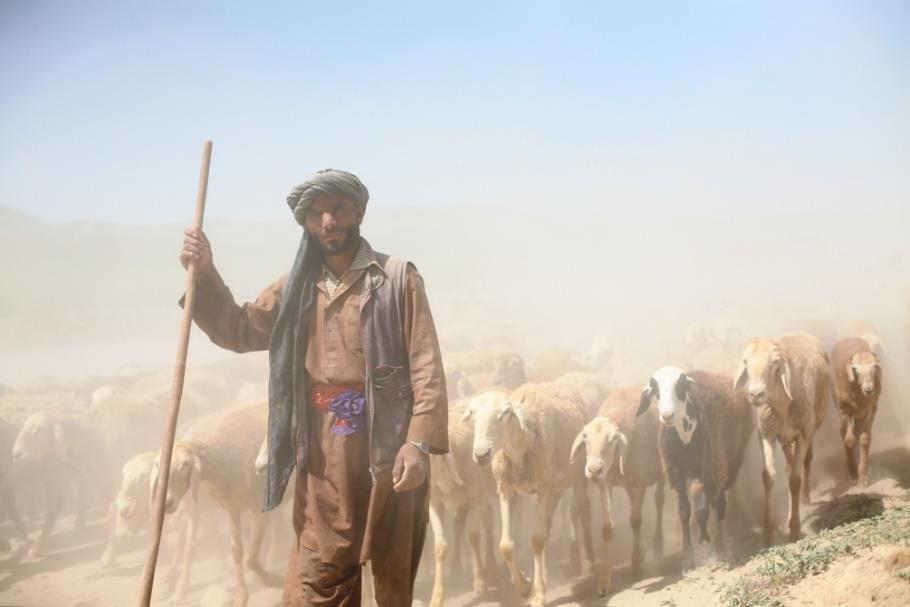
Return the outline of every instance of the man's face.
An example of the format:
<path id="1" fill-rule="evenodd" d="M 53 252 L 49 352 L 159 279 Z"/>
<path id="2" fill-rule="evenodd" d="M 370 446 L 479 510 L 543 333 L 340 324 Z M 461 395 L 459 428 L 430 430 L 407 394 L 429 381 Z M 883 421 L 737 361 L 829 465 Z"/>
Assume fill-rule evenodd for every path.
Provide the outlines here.
<path id="1" fill-rule="evenodd" d="M 358 247 L 360 234 L 359 228 L 363 215 L 361 210 L 349 199 L 341 194 L 320 194 L 310 205 L 306 214 L 306 229 L 309 235 L 315 239 L 323 253 L 329 255 L 339 255 Z"/>

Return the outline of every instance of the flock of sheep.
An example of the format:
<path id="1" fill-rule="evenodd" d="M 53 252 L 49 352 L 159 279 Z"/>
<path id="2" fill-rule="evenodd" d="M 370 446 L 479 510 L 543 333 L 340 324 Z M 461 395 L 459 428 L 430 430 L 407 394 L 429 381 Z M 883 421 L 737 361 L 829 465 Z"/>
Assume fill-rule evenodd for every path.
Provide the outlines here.
<path id="1" fill-rule="evenodd" d="M 658 513 L 652 551 L 658 557 L 663 551 L 662 515 L 666 483 L 676 493 L 682 539 L 682 570 L 695 567 L 689 521 L 694 502 L 699 541 L 709 542 L 708 519 L 712 508 L 721 531 L 727 508 L 727 492 L 735 482 L 748 449 L 762 450 L 765 540 L 772 541 L 771 492 L 775 479 L 774 450 L 777 443 L 785 456 L 790 499 L 789 538 L 800 537 L 800 502 L 808 502 L 814 437 L 834 399 L 839 415 L 849 477 L 866 485 L 872 425 L 882 384 L 880 347 L 874 335 L 841 339 L 828 353 L 821 341 L 805 332 L 773 338 L 748 341 L 732 376 L 693 367 L 664 366 L 638 378 L 635 386 L 617 385 L 608 354 L 585 364 L 561 350 L 543 352 L 530 363 L 514 351 L 470 349 L 446 356 L 451 452 L 431 458 L 430 522 L 435 542 L 432 606 L 444 604 L 447 512 L 454 514 L 449 536 L 458 563 L 463 538 L 471 548 L 475 593 L 487 592 L 496 563 L 493 532 L 497 501 L 500 520 L 499 551 L 515 589 L 537 606 L 546 604 L 548 540 L 554 518 L 564 521 L 571 536 L 569 558 L 587 576 L 596 568 L 589 489 L 599 493 L 603 523 L 597 589 L 602 596 L 613 591 L 609 544 L 614 534 L 611 489 L 622 486 L 629 498 L 633 574 L 644 564 L 641 542 L 642 508 L 649 487 Z M 27 541 L 27 529 L 18 512 L 24 502 L 32 512 L 43 503 L 44 521 L 27 549 L 33 558 L 44 552 L 66 498 L 75 497 L 77 526 L 85 524 L 85 510 L 95 500 L 107 509 L 108 521 L 102 565 L 114 564 L 124 539 L 149 527 L 149 501 L 158 481 L 157 451 L 169 390 L 168 374 L 131 372 L 79 384 L 0 392 L 0 505 L 15 534 Z M 248 604 L 244 571 L 249 568 L 267 586 L 281 586 L 284 570 L 267 571 L 259 556 L 267 539 L 280 560 L 290 547 L 289 497 L 277 511 L 262 513 L 266 408 L 263 377 L 227 363 L 189 370 L 167 494 L 167 513 L 181 528 L 165 583 L 177 603 L 187 597 L 195 548 L 200 534 L 209 537 L 226 554 L 213 513 L 220 509 L 227 515 L 235 588 L 235 606 Z M 517 564 L 526 537 L 515 530 L 529 526 L 533 569 L 530 579 Z M 522 496 L 537 496 L 530 513 L 525 512 Z M 251 532 L 244 536 L 240 520 L 250 520 Z M 0 549 L 10 549 L 9 538 L 0 537 Z M 528 525 L 516 522 L 529 513 Z"/>

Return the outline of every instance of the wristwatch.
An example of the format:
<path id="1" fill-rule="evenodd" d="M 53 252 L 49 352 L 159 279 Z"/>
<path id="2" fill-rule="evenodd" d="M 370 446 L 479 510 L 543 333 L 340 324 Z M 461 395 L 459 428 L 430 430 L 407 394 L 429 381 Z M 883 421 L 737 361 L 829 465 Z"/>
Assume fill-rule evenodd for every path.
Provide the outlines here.
<path id="1" fill-rule="evenodd" d="M 413 440 L 409 440 L 408 442 L 416 447 L 423 453 L 429 456 L 431 448 L 429 444 L 425 442 Z"/>

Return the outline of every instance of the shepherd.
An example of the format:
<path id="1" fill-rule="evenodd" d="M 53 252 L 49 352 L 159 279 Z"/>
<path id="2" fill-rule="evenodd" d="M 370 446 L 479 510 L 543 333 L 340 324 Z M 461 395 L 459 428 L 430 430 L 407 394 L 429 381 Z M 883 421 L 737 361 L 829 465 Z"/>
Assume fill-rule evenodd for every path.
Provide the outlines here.
<path id="1" fill-rule="evenodd" d="M 286 607 L 360 605 L 362 568 L 370 561 L 380 607 L 410 607 L 428 519 L 428 455 L 448 452 L 446 384 L 439 345 L 422 278 L 412 263 L 374 251 L 359 232 L 370 193 L 355 174 L 326 168 L 293 189 L 286 199 L 295 219 L 303 227 L 301 242 L 290 272 L 267 287 L 255 301 L 238 305 L 214 266 L 211 244 L 201 229 L 187 229 L 179 258 L 184 267 L 194 261 L 198 277 L 193 319 L 215 345 L 237 352 L 269 350 L 268 466 L 264 509 L 277 507 L 294 473 L 293 529 L 296 539 L 289 560 L 282 601 Z"/>

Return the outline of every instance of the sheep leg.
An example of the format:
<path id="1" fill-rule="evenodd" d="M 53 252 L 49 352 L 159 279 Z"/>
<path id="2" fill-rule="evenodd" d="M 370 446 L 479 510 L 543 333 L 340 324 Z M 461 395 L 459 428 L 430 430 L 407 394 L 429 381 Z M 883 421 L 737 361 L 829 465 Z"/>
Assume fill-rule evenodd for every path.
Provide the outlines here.
<path id="1" fill-rule="evenodd" d="M 763 469 L 762 476 L 764 491 L 764 519 L 763 524 L 765 545 L 770 546 L 773 538 L 774 524 L 772 514 L 772 504 L 771 495 L 774 483 L 776 472 L 774 464 L 774 454 L 772 438 L 761 435 L 760 438 L 763 456 Z"/>
<path id="2" fill-rule="evenodd" d="M 633 534 L 633 543 L 631 559 L 631 569 L 633 576 L 637 577 L 641 570 L 643 558 L 641 544 L 642 507 L 645 490 L 643 486 L 636 485 L 626 487 L 630 503 L 630 524 Z"/>
<path id="3" fill-rule="evenodd" d="M 656 527 L 653 542 L 653 554 L 657 559 L 663 556 L 664 541 L 663 530 L 663 513 L 665 500 L 664 485 L 663 480 L 659 480 L 656 485 L 654 495 L 656 515 Z"/>
<path id="4" fill-rule="evenodd" d="M 485 564 L 486 574 L 492 578 L 495 578 L 497 567 L 494 549 L 493 520 L 493 511 L 487 498 L 484 498 L 479 506 L 477 506 L 480 510 L 484 529 L 486 553 L 485 558 Z"/>
<path id="5" fill-rule="evenodd" d="M 699 531 L 699 543 L 705 543 L 710 541 L 710 538 L 707 526 L 709 515 L 709 504 L 707 498 L 706 489 L 702 481 L 696 479 L 693 483 L 693 494 L 692 498 L 697 504 L 696 515 Z"/>
<path id="6" fill-rule="evenodd" d="M 107 532 L 106 545 L 100 561 L 102 566 L 107 567 L 112 565 L 114 560 L 115 554 L 116 529 L 117 509 L 115 502 L 111 502 L 108 509 Z"/>
<path id="7" fill-rule="evenodd" d="M 172 601 L 173 605 L 183 602 L 186 598 L 191 577 L 191 572 L 193 561 L 193 553 L 196 542 L 196 534 L 199 522 L 196 510 L 192 508 L 186 515 L 186 521 L 182 535 L 179 536 L 178 547 L 180 554 L 180 569 L 175 592 Z"/>
<path id="8" fill-rule="evenodd" d="M 462 542 L 465 531 L 465 527 L 468 515 L 468 505 L 462 505 L 456 509 L 455 516 L 453 520 L 453 535 L 452 558 L 449 567 L 450 574 L 454 577 L 459 577 L 463 575 Z"/>
<path id="9" fill-rule="evenodd" d="M 679 479 L 674 484 L 674 489 L 677 494 L 678 504 L 678 512 L 683 534 L 682 565 L 683 573 L 694 569 L 694 558 L 691 540 L 691 531 L 690 527 L 691 507 L 685 479 Z"/>
<path id="10" fill-rule="evenodd" d="M 863 487 L 868 486 L 869 482 L 869 453 L 871 445 L 871 433 L 872 425 L 876 412 L 877 408 L 872 408 L 867 414 L 862 426 L 859 437 L 859 446 L 860 452 L 859 456 L 858 477 L 858 484 Z"/>
<path id="11" fill-rule="evenodd" d="M 813 456 L 813 445 L 810 438 L 807 442 L 802 462 L 801 483 L 801 491 L 800 498 L 802 503 L 807 504 L 811 504 L 810 495 L 810 469 Z"/>
<path id="12" fill-rule="evenodd" d="M 593 547 L 591 535 L 591 510 L 590 503 L 587 492 L 587 483 L 583 479 L 582 482 L 577 484 L 573 488 L 573 492 L 574 508 L 577 513 L 574 522 L 576 526 L 576 541 L 579 536 L 581 539 L 581 548 L 583 549 L 582 560 L 582 576 L 586 578 L 590 576 L 592 571 L 593 557 Z"/>
<path id="13" fill-rule="evenodd" d="M 163 583 L 163 594 L 168 595 L 173 594 L 175 590 L 178 576 L 181 570 L 180 565 L 180 560 L 183 554 L 183 548 L 185 544 L 187 527 L 185 520 L 180 529 L 169 567 L 167 576 Z M 149 524 L 149 532 L 151 535 L 151 521 Z"/>
<path id="14" fill-rule="evenodd" d="M 505 493 L 500 493 L 501 519 L 501 529 L 500 551 L 508 567 L 512 583 L 522 596 L 527 596 L 530 592 L 530 582 L 522 573 L 515 562 L 514 543 L 511 534 L 511 519 L 515 513 L 517 502 L 514 495 L 509 495 Z"/>
<path id="15" fill-rule="evenodd" d="M 855 481 L 858 479 L 857 463 L 855 457 L 855 445 L 854 420 L 851 415 L 841 410 L 840 415 L 841 423 L 840 428 L 842 440 L 845 452 L 847 470 L 850 478 Z"/>
<path id="16" fill-rule="evenodd" d="M 230 511 L 228 514 L 232 556 L 234 561 L 235 583 L 235 590 L 234 607 L 246 607 L 248 600 L 248 592 L 245 581 L 244 576 L 243 560 L 244 552 L 242 530 L 240 512 L 234 511 Z"/>
<path id="17" fill-rule="evenodd" d="M 801 524 L 799 511 L 800 497 L 800 493 L 802 481 L 801 474 L 805 457 L 805 450 L 802 437 L 797 437 L 792 444 L 792 448 L 784 450 L 787 462 L 787 470 L 789 482 L 790 500 L 790 515 L 789 519 L 790 539 L 792 541 L 799 539 L 801 532 Z"/>
<path id="18" fill-rule="evenodd" d="M 17 537 L 22 540 L 27 539 L 27 529 L 19 513 L 13 491 L 10 489 L 4 489 L 0 494 L 5 512 L 14 526 Z"/>
<path id="19" fill-rule="evenodd" d="M 545 601 L 547 574 L 547 567 L 545 551 L 553 513 L 557 504 L 557 499 L 552 493 L 546 491 L 538 494 L 534 531 L 532 535 L 532 546 L 534 553 L 534 567 L 533 594 L 531 602 L 531 607 L 544 607 Z"/>
<path id="20" fill-rule="evenodd" d="M 725 492 L 720 492 L 715 501 L 714 508 L 717 520 L 717 534 L 715 538 L 715 550 L 718 555 L 723 555 L 724 533 L 724 521 L 726 513 L 727 503 Z"/>
<path id="21" fill-rule="evenodd" d="M 443 521 L 445 509 L 444 505 L 436 500 L 431 500 L 429 507 L 429 517 L 434 539 L 435 575 L 430 603 L 430 607 L 441 607 L 444 603 L 444 577 L 443 566 L 446 554 L 447 545 L 444 532 Z"/>
<path id="22" fill-rule="evenodd" d="M 43 525 L 37 537 L 29 549 L 28 554 L 29 557 L 35 557 L 39 556 L 43 553 L 45 545 L 56 523 L 59 513 L 62 500 L 62 496 L 59 488 L 51 481 L 45 481 L 46 505 L 46 513 Z"/>
<path id="23" fill-rule="evenodd" d="M 614 526 L 613 521 L 610 490 L 606 482 L 601 482 L 599 486 L 601 500 L 603 524 L 602 529 L 602 538 L 604 542 L 602 556 L 603 562 L 597 585 L 597 592 L 599 596 L 605 596 L 612 592 L 612 576 L 610 554 L 610 543 L 614 534 Z"/>
<path id="24" fill-rule="evenodd" d="M 281 588 L 284 581 L 282 577 L 268 572 L 263 567 L 260 560 L 260 554 L 264 536 L 269 527 L 272 520 L 272 513 L 260 513 L 253 515 L 252 535 L 249 549 L 246 554 L 245 563 L 247 567 L 256 574 L 265 586 L 275 588 Z"/>
<path id="25" fill-rule="evenodd" d="M 478 596 L 484 594 L 488 589 L 486 583 L 481 555 L 480 538 L 482 514 L 479 507 L 472 503 L 468 509 L 467 526 L 467 531 L 468 541 L 472 550 L 473 576 L 474 594 Z"/>

